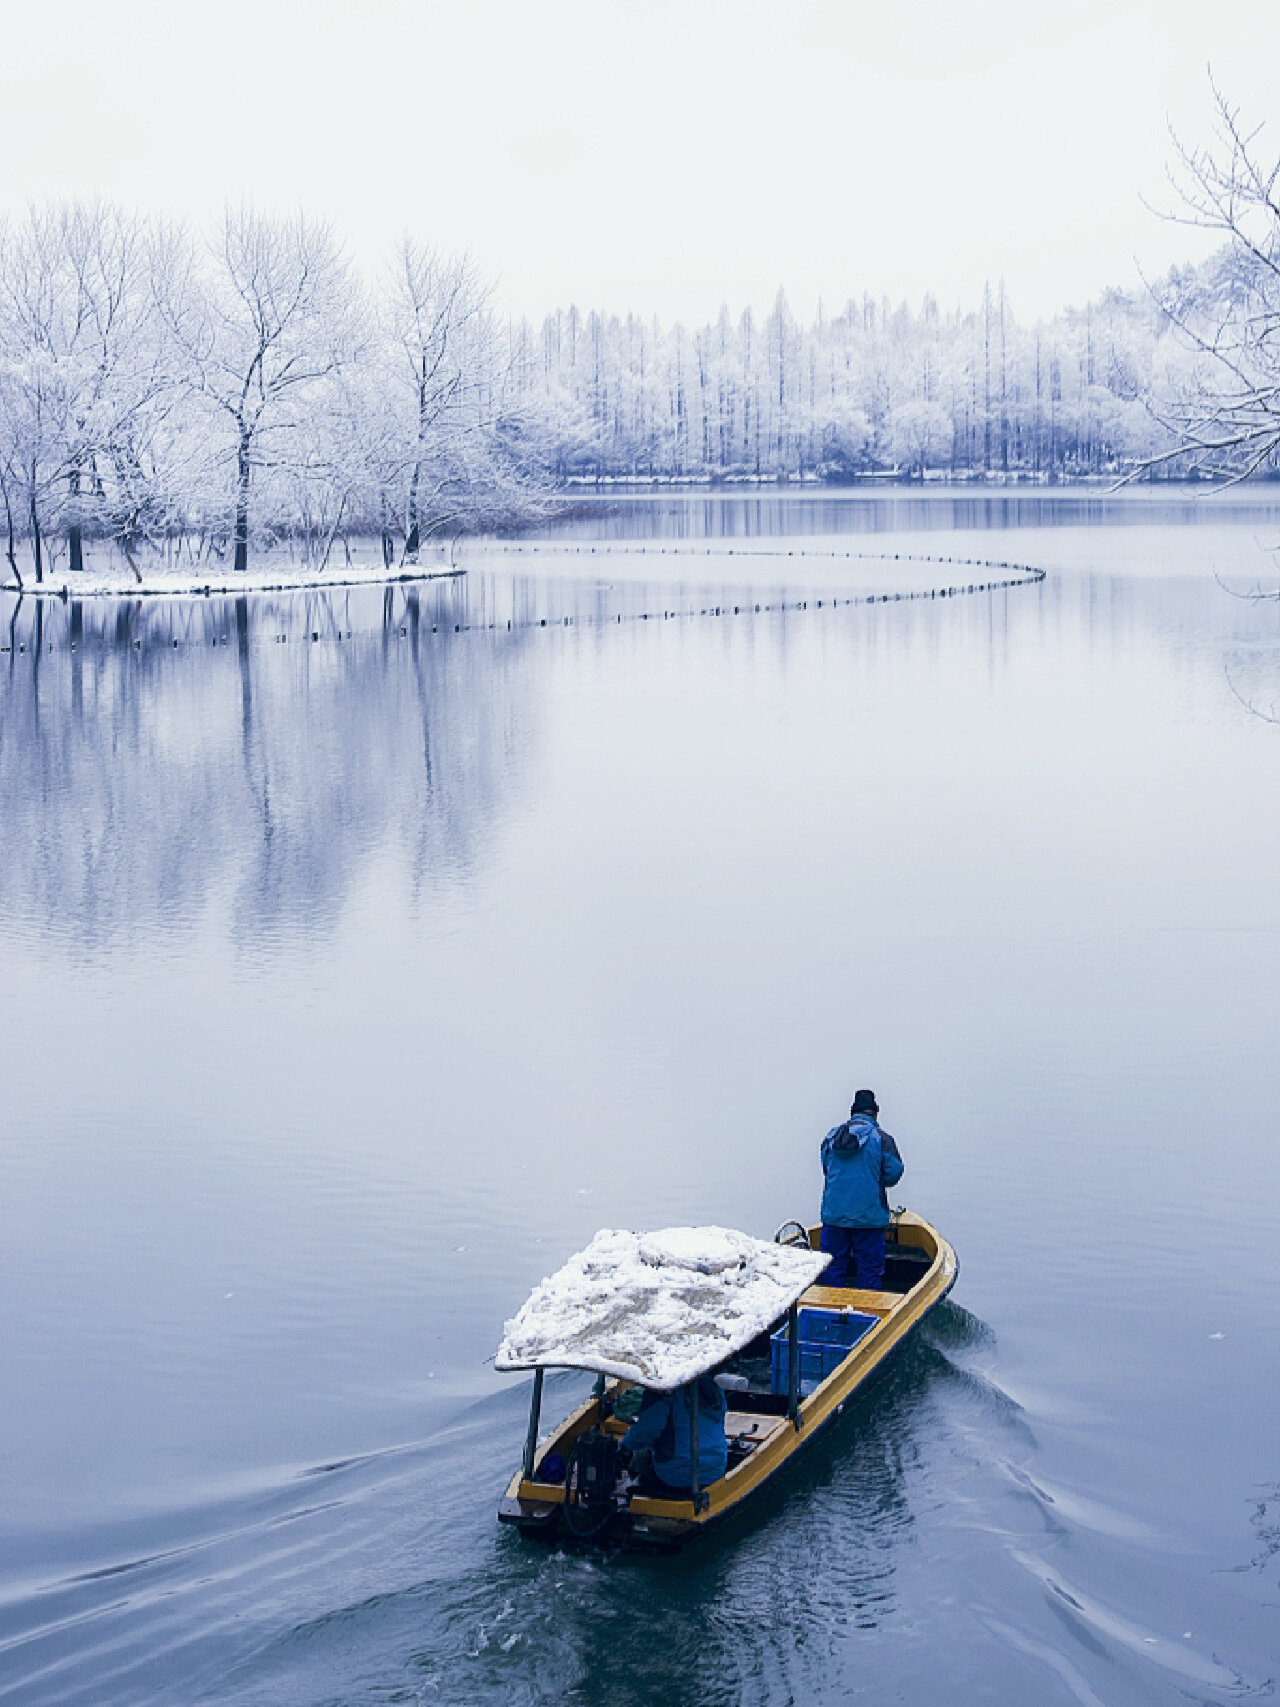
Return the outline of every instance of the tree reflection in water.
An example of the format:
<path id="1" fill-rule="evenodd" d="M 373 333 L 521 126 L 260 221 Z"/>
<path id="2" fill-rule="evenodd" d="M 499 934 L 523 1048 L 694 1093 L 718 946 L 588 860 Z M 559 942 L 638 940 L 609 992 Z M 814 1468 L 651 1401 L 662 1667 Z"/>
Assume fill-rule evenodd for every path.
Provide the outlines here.
<path id="1" fill-rule="evenodd" d="M 465 875 L 520 774 L 530 739 L 530 634 L 523 630 L 467 633 L 468 587 L 459 580 L 412 587 L 329 590 L 268 597 L 161 601 L 4 600 L 0 690 L 0 891 L 13 919 L 88 949 L 193 918 L 215 901 L 226 908 L 234 936 L 264 940 L 335 917 L 374 856 L 399 855 L 414 895 L 435 881 Z"/>

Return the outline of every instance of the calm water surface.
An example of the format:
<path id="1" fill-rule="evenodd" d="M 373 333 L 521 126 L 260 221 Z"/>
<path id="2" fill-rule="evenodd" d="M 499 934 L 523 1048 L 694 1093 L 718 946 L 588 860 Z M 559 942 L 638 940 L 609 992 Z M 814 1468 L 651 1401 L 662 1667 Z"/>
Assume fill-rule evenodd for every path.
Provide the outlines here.
<path id="1" fill-rule="evenodd" d="M 20 1703 L 825 1702 L 1171 1703 L 1272 1697 L 1280 1677 L 1280 1434 L 1278 1419 L 1280 728 L 1255 713 L 1280 701 L 1278 606 L 1230 596 L 1275 573 L 1280 507 L 1263 493 L 1228 500 L 918 495 L 638 499 L 573 520 L 520 551 L 472 546 L 466 577 L 420 589 L 136 606 L 0 605 L 0 1699 Z M 528 1390 L 486 1362 L 526 1290 L 601 1226 L 720 1220 L 762 1234 L 817 1207 L 819 1137 L 869 1082 L 908 1162 L 901 1194 L 957 1245 L 960 1284 L 883 1385 L 728 1530 L 673 1562 L 561 1556 L 498 1532 L 493 1509 L 521 1445 Z M 927 552 L 1038 564 L 1045 582 L 977 595 L 856 605 L 832 601 L 966 583 L 972 574 L 903 560 Z M 568 1408 L 576 1382 L 553 1378 L 548 1411 Z"/>

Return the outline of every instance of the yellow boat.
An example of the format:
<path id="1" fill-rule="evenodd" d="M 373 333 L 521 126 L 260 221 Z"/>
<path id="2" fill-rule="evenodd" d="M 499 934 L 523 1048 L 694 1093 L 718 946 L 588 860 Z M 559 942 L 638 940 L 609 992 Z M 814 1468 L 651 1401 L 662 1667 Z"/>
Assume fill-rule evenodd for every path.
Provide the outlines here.
<path id="1" fill-rule="evenodd" d="M 770 1243 L 722 1228 L 673 1228 L 651 1235 L 604 1233 L 536 1290 L 507 1330 L 495 1364 L 502 1370 L 533 1369 L 533 1396 L 523 1459 L 499 1505 L 499 1519 L 529 1536 L 659 1551 L 676 1550 L 737 1510 L 853 1400 L 955 1283 L 958 1262 L 951 1246 L 921 1217 L 901 1209 L 887 1231 L 884 1290 L 824 1287 L 819 1277 L 828 1260 L 818 1249 L 820 1229 L 787 1222 Z M 697 1440 L 697 1377 L 711 1373 L 725 1390 L 728 1469 L 703 1489 L 694 1481 L 687 1498 L 643 1495 L 615 1454 L 640 1387 L 690 1390 L 692 1439 Z M 597 1377 L 591 1396 L 544 1439 L 538 1437 L 545 1368 L 591 1369 Z"/>

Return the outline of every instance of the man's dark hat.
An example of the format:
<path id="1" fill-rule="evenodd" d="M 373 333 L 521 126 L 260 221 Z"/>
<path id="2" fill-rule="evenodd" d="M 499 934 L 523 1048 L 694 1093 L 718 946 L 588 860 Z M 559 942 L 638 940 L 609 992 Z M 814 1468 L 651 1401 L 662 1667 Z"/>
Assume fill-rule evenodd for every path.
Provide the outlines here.
<path id="1" fill-rule="evenodd" d="M 852 1115 L 867 1114 L 875 1115 L 878 1111 L 878 1106 L 873 1090 L 863 1088 L 857 1091 L 854 1098 L 851 1111 Z"/>

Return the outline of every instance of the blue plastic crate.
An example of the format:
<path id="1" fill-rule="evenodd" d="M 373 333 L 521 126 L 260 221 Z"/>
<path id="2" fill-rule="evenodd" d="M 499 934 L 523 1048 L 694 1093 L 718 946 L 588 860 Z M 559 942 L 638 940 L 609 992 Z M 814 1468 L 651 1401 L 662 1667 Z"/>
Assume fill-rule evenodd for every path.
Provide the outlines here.
<path id="1" fill-rule="evenodd" d="M 800 1367 L 800 1390 L 806 1394 L 814 1389 L 825 1377 L 824 1354 L 837 1353 L 832 1368 L 846 1355 L 846 1348 L 836 1348 L 814 1342 L 800 1341 L 798 1346 Z M 789 1346 L 785 1330 L 782 1334 L 773 1336 L 771 1343 L 772 1361 L 771 1390 L 776 1394 L 786 1394 L 790 1392 L 789 1373 Z"/>
<path id="2" fill-rule="evenodd" d="M 857 1343 L 878 1321 L 877 1316 L 852 1310 L 803 1308 L 798 1311 L 798 1333 L 801 1340 L 813 1343 L 839 1345 L 847 1348 Z"/>
<path id="3" fill-rule="evenodd" d="M 804 1310 L 798 1312 L 800 1392 L 806 1395 L 812 1391 L 838 1367 L 853 1346 L 878 1323 L 878 1317 L 853 1311 Z M 790 1389 L 790 1363 L 788 1330 L 785 1326 L 771 1337 L 772 1369 L 771 1387 L 774 1394 L 787 1394 Z"/>

